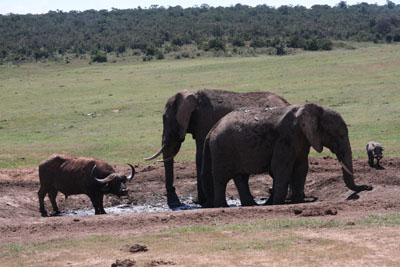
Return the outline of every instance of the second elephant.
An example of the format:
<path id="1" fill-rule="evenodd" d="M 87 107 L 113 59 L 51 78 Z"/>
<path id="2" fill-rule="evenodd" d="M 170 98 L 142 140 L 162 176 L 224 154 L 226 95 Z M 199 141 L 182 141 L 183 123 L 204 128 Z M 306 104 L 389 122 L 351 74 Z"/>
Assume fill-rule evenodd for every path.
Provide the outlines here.
<path id="1" fill-rule="evenodd" d="M 304 195 L 304 186 L 308 168 L 308 156 L 311 145 L 317 152 L 321 152 L 324 146 L 336 155 L 342 167 L 344 181 L 347 187 L 354 191 L 372 190 L 372 186 L 364 185 L 356 185 L 353 176 L 352 155 L 347 126 L 339 113 L 312 103 L 308 103 L 301 105 L 291 105 L 286 107 L 261 109 L 257 108 L 244 108 L 231 112 L 220 120 L 210 131 L 205 141 L 203 156 L 203 163 L 201 175 L 203 190 L 206 194 L 207 207 L 218 207 L 227 206 L 225 195 L 228 181 L 233 178 L 243 206 L 255 204 L 248 185 L 249 175 L 269 172 L 273 178 L 272 204 L 283 204 L 288 190 L 288 184 L 292 184 L 292 202 L 302 202 Z"/>

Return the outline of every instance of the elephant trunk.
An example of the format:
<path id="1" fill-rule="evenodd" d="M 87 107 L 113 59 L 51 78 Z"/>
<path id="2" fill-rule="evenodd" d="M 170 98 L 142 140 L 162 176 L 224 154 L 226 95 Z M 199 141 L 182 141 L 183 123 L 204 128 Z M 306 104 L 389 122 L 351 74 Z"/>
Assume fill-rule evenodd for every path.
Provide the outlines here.
<path id="1" fill-rule="evenodd" d="M 173 186 L 174 182 L 174 158 L 179 151 L 181 146 L 181 142 L 176 142 L 175 145 L 170 146 L 166 146 L 164 142 L 163 147 L 165 147 L 163 151 L 163 158 L 162 162 L 164 163 L 165 175 L 165 182 L 167 193 L 167 202 L 169 207 L 173 209 L 182 205 L 175 191 L 175 187 Z"/>
<path id="2" fill-rule="evenodd" d="M 343 177 L 345 183 L 348 188 L 353 191 L 358 192 L 368 190 L 372 190 L 372 186 L 366 185 L 356 185 L 354 181 L 354 175 L 352 161 L 352 154 L 351 149 L 349 144 L 347 149 L 346 147 L 345 153 L 341 154 L 337 154 L 337 157 L 342 167 Z"/>

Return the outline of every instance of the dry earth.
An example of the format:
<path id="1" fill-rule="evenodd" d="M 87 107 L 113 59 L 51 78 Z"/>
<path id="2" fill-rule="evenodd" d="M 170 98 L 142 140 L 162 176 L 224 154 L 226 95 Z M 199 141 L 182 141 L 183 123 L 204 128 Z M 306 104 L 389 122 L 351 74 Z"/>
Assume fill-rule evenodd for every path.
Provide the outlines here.
<path id="1" fill-rule="evenodd" d="M 38 210 L 37 192 L 39 188 L 38 173 L 37 167 L 23 167 L 15 169 L 0 169 L 0 243 L 43 241 L 61 237 L 81 237 L 97 234 L 110 234 L 117 235 L 149 233 L 172 227 L 189 225 L 218 223 L 224 224 L 279 217 L 291 218 L 298 217 L 322 217 L 334 220 L 355 220 L 375 213 L 400 212 L 400 158 L 386 158 L 382 160 L 383 170 L 369 167 L 366 159 L 357 159 L 353 161 L 357 184 L 373 184 L 374 190 L 355 194 L 345 187 L 337 160 L 329 157 L 310 159 L 310 167 L 305 190 L 306 195 L 319 198 L 314 202 L 292 205 L 245 207 L 235 207 L 216 209 L 200 209 L 158 212 L 76 216 L 63 216 L 42 218 Z M 126 203 L 134 206 L 146 204 L 153 206 L 164 205 L 166 201 L 164 185 L 164 171 L 161 163 L 141 164 L 136 166 L 137 172 L 133 182 L 129 184 L 129 197 L 124 199 L 109 196 L 105 196 L 105 208 Z M 189 199 L 196 194 L 195 163 L 176 163 L 176 176 L 175 185 L 179 196 L 183 199 Z M 268 197 L 272 179 L 264 174 L 250 178 L 252 193 L 260 202 Z M 69 197 L 66 202 L 63 195 L 59 193 L 58 200 L 60 209 L 72 211 L 78 209 L 93 208 L 87 196 L 83 195 Z M 237 191 L 231 182 L 228 189 L 228 198 L 237 199 Z M 129 167 L 117 165 L 116 170 L 129 172 Z M 46 207 L 50 211 L 51 206 L 46 196 Z"/>

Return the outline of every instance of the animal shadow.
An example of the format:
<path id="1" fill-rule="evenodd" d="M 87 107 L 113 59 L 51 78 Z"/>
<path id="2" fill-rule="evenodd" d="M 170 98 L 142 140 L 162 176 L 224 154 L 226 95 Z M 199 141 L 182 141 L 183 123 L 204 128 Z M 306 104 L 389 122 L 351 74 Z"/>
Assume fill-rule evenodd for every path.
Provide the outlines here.
<path id="1" fill-rule="evenodd" d="M 171 210 L 175 211 L 184 210 L 190 210 L 199 209 L 199 207 L 189 205 L 183 204 L 180 206 L 171 208 Z"/>
<path id="2" fill-rule="evenodd" d="M 348 200 L 356 200 L 360 198 L 361 197 L 357 194 L 359 193 L 354 192 L 356 193 L 352 193 L 347 199 Z"/>
<path id="3" fill-rule="evenodd" d="M 376 165 L 372 167 L 375 168 L 377 170 L 384 170 L 385 168 L 380 165 Z"/>

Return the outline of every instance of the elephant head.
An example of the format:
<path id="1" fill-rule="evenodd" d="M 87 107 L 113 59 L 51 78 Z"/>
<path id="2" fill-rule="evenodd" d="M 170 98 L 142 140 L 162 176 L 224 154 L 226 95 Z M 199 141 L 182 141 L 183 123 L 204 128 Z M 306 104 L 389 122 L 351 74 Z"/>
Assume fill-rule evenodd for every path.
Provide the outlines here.
<path id="1" fill-rule="evenodd" d="M 163 124 L 162 145 L 160 150 L 152 156 L 144 160 L 151 160 L 157 158 L 162 152 L 163 156 L 163 160 L 159 160 L 164 162 L 165 173 L 168 205 L 172 208 L 181 206 L 181 204 L 173 186 L 174 173 L 173 172 L 173 159 L 179 151 L 188 129 L 192 113 L 195 109 L 197 100 L 195 95 L 191 92 L 187 90 L 183 90 L 170 98 L 165 107 L 163 115 Z"/>
<path id="2" fill-rule="evenodd" d="M 310 144 L 317 152 L 321 153 L 324 146 L 330 149 L 330 151 L 336 155 L 338 160 L 342 167 L 343 177 L 345 183 L 348 188 L 356 192 L 367 190 L 372 190 L 372 186 L 366 185 L 356 185 L 354 181 L 352 159 L 352 153 L 349 139 L 347 126 L 340 114 L 330 109 L 322 107 L 316 104 L 308 103 L 300 107 L 296 113 L 300 127 L 304 135 Z"/>
<path id="3" fill-rule="evenodd" d="M 195 110 L 197 100 L 195 95 L 191 92 L 187 90 L 183 90 L 175 95 L 169 99 L 165 107 L 163 115 L 163 125 L 162 146 L 160 150 L 152 156 L 148 158 L 145 158 L 145 160 L 151 160 L 157 158 L 163 152 L 163 162 L 171 161 L 176 155 L 180 151 L 181 143 L 185 140 L 185 136 L 187 132 L 192 112 Z"/>

